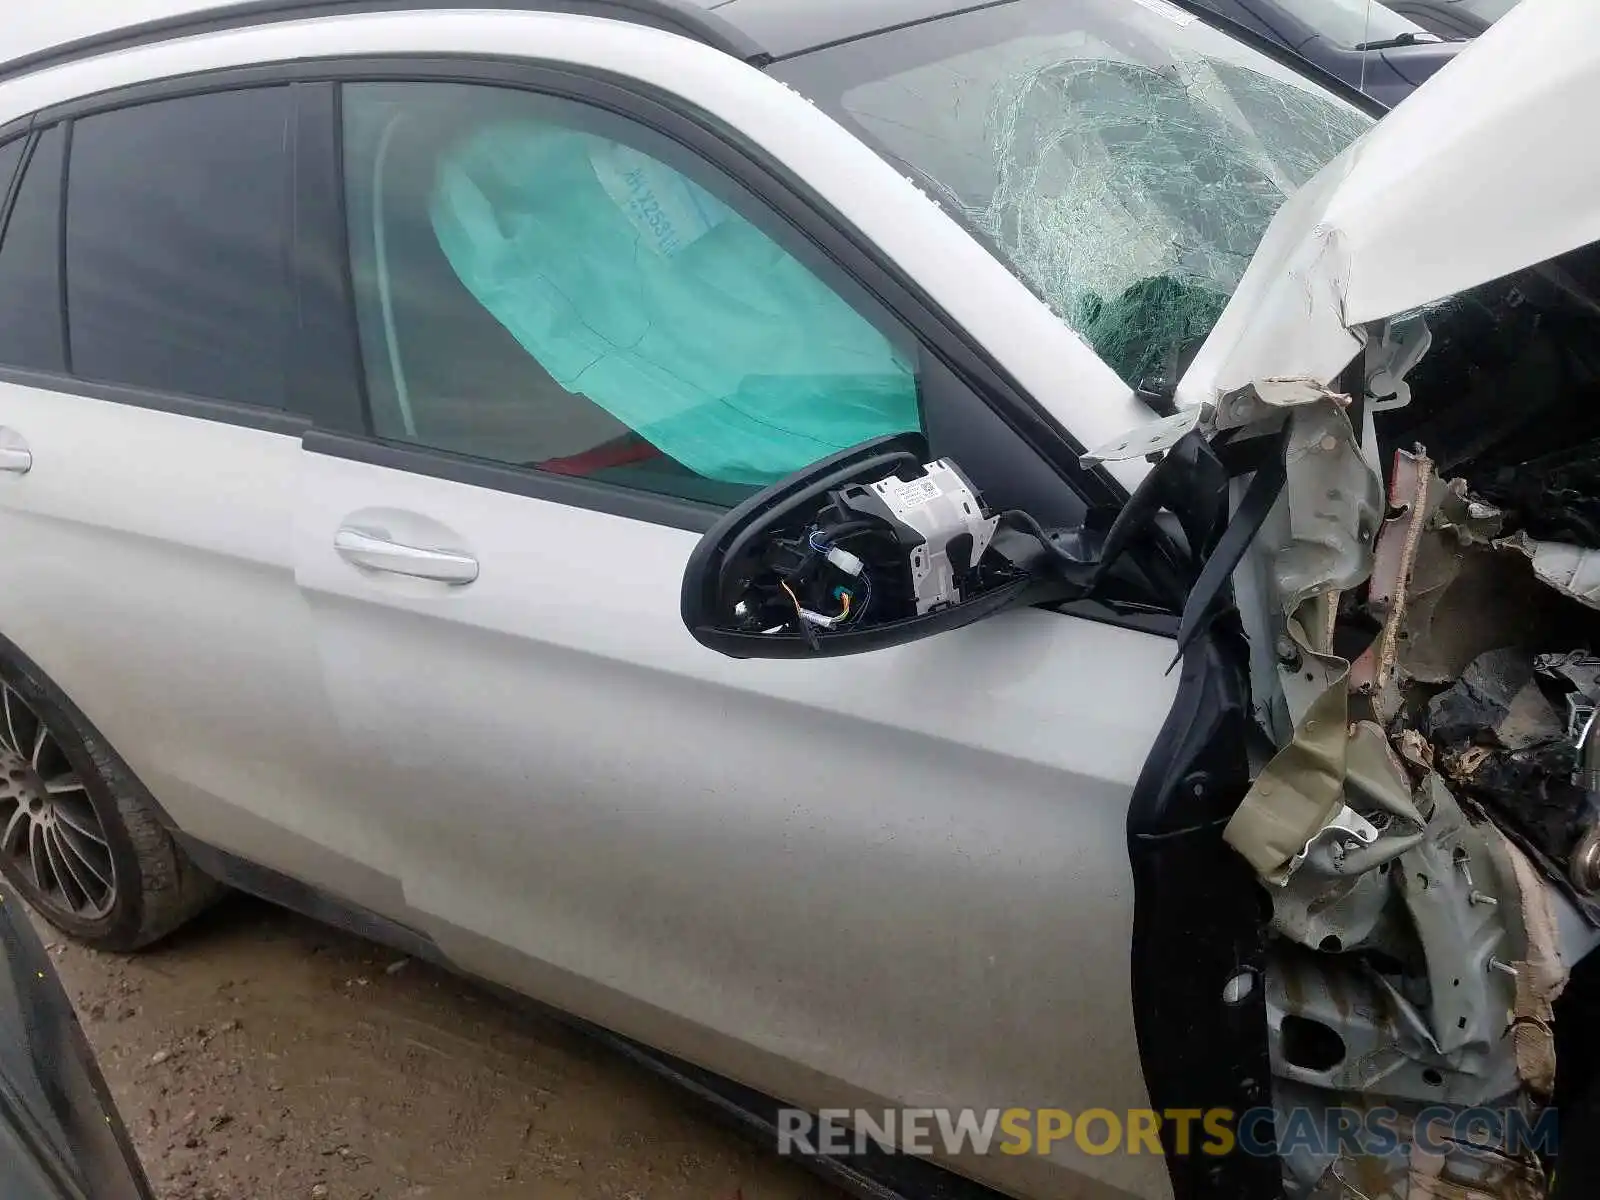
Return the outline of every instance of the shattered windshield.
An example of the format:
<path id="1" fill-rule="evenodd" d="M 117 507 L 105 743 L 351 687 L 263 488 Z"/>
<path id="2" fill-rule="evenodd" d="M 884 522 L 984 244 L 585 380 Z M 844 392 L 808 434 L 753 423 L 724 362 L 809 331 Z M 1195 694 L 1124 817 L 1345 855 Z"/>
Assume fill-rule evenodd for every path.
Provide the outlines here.
<path id="1" fill-rule="evenodd" d="M 1372 119 L 1262 54 L 1161 0 L 1022 0 L 871 36 L 779 63 L 773 71 L 837 117 L 965 224 L 1131 385 L 1150 379 L 1174 380 L 1217 319 L 1277 209 L 1286 197 L 1370 125 Z"/>

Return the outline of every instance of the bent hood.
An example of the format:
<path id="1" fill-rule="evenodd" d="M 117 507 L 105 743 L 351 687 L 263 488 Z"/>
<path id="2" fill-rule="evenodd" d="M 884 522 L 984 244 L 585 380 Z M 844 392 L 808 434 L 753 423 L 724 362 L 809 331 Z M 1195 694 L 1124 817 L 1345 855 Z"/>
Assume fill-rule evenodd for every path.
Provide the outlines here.
<path id="1" fill-rule="evenodd" d="M 1600 111 L 1600 25 L 1595 24 L 1592 0 L 1525 0 L 1296 192 L 1278 212 L 1234 295 L 1178 387 L 1179 403 L 1200 404 L 1259 379 L 1294 376 L 1330 383 L 1362 348 L 1361 325 L 1414 309 L 1600 239 L 1600 142 L 1584 130 L 1585 115 Z"/>

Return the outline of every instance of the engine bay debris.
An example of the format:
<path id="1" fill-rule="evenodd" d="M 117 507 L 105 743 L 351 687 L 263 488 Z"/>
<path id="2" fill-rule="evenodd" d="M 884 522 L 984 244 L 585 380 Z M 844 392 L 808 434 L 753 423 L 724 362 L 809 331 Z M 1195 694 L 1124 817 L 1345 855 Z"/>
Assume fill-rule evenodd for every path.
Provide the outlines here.
<path id="1" fill-rule="evenodd" d="M 1551 1103 L 1557 1070 L 1552 1016 L 1573 964 L 1600 940 L 1600 547 L 1551 540 L 1557 523 L 1502 471 L 1488 490 L 1442 472 L 1422 446 L 1384 447 L 1348 397 L 1306 380 L 1262 380 L 1094 456 L 1148 452 L 1186 422 L 1219 443 L 1277 434 L 1285 445 L 1286 484 L 1234 578 L 1237 609 L 1250 643 L 1257 718 L 1278 748 L 1260 767 L 1223 836 L 1255 869 L 1270 899 L 1269 1039 L 1281 1128 L 1291 1112 L 1352 1103 L 1427 1121 L 1443 1106 L 1523 1112 L 1530 1122 Z M 1391 1158 L 1292 1145 L 1283 1153 L 1289 1195 L 1308 1197 L 1544 1197 L 1547 1164 L 1526 1148 L 1491 1136 L 1431 1157 L 1406 1148 Z M 1520 508 L 1504 509 L 1487 494 L 1521 496 Z"/>

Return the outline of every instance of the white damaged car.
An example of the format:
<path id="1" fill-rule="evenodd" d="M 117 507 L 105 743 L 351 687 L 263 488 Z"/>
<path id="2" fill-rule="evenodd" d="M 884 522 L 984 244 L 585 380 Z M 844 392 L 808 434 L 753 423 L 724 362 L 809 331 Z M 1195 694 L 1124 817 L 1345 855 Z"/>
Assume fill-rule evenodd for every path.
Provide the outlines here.
<path id="1" fill-rule="evenodd" d="M 1589 0 L 1526 0 L 1383 120 L 1239 28 L 1167 0 L 135 0 L 56 3 L 0 23 L 0 873 L 59 929 L 108 951 L 149 946 L 234 886 L 551 1005 L 767 1135 L 854 1124 L 786 1147 L 862 1196 L 1048 1200 L 1589 1200 L 1600 1191 L 1600 496 L 1600 50 Z M 974 1135 L 927 1142 L 904 1122 L 931 1114 Z M 1026 1144 L 995 1132 L 1020 1111 Z"/>

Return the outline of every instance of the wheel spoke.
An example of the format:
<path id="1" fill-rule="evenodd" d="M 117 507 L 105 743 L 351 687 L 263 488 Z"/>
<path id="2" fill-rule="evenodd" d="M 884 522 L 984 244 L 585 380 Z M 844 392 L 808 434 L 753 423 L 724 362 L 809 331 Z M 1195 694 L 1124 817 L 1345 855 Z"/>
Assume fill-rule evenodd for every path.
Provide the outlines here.
<path id="1" fill-rule="evenodd" d="M 74 864 L 79 864 L 90 873 L 104 892 L 112 889 L 112 872 L 108 854 L 103 863 L 97 863 L 97 854 L 91 852 L 90 848 L 78 840 L 81 835 L 72 826 L 58 823 L 55 830 L 59 845 L 70 869 L 81 883 L 83 878 Z"/>
<path id="2" fill-rule="evenodd" d="M 24 827 L 31 824 L 26 805 L 19 803 L 5 824 L 4 833 L 0 837 L 0 850 L 8 854 L 19 854 L 23 848 L 17 844 L 19 832 L 25 832 Z"/>
<path id="3" fill-rule="evenodd" d="M 98 897 L 103 888 L 103 881 L 99 881 L 86 862 L 77 855 L 59 827 L 47 831 L 48 840 L 54 850 L 54 861 L 64 867 L 82 898 L 81 908 L 92 911 L 99 906 Z M 102 889 L 91 886 L 91 879 L 102 884 Z"/>
<path id="4" fill-rule="evenodd" d="M 103 832 L 92 815 L 86 817 L 70 802 L 58 799 L 55 803 L 54 808 L 58 820 L 69 826 L 72 830 L 103 847 L 108 846 Z"/>
<path id="5" fill-rule="evenodd" d="M 28 835 L 29 851 L 29 859 L 35 885 L 41 893 L 49 891 L 44 879 L 43 868 L 49 865 L 44 860 L 45 854 L 43 843 L 41 825 L 37 822 L 31 822 Z"/>
<path id="6" fill-rule="evenodd" d="M 41 718 L 37 723 L 37 727 L 30 756 L 30 763 L 38 772 L 40 760 L 48 739 L 48 729 Z"/>
<path id="7" fill-rule="evenodd" d="M 81 911 L 91 906 L 88 894 L 81 886 L 77 878 L 65 862 L 59 839 L 52 828 L 47 826 L 42 829 L 41 838 L 45 849 L 46 857 L 63 899 L 73 911 Z"/>
<path id="8" fill-rule="evenodd" d="M 9 686 L 0 683 L 0 707 L 3 707 L 4 725 L 4 748 L 18 755 L 22 753 L 13 716 L 12 698 L 13 694 Z"/>
<path id="9" fill-rule="evenodd" d="M 59 795 L 74 792 L 86 792 L 85 786 L 78 778 L 75 773 L 69 772 L 44 782 L 45 791 L 51 795 Z"/>

